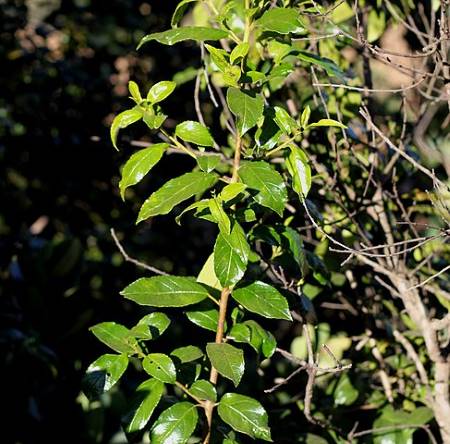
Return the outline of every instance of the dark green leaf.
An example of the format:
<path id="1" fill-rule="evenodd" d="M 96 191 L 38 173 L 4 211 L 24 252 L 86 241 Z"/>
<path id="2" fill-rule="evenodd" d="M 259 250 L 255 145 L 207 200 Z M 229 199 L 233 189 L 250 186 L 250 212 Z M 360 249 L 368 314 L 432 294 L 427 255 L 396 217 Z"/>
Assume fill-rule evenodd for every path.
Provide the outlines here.
<path id="1" fill-rule="evenodd" d="M 91 327 L 90 329 L 95 336 L 102 342 L 117 352 L 129 354 L 134 354 L 139 348 L 136 339 L 131 334 L 130 330 L 123 326 L 114 322 L 104 322 Z"/>
<path id="2" fill-rule="evenodd" d="M 116 116 L 113 121 L 110 130 L 110 136 L 114 147 L 118 150 L 117 143 L 117 137 L 119 130 L 125 128 L 139 120 L 143 117 L 143 113 L 142 109 L 136 106 L 134 108 L 124 111 Z"/>
<path id="3" fill-rule="evenodd" d="M 238 323 L 234 325 L 228 335 L 235 341 L 249 344 L 256 352 L 261 354 L 268 359 L 274 352 L 277 344 L 275 339 L 271 333 L 267 331 L 256 322 L 252 320 L 248 320 L 243 323 Z"/>
<path id="4" fill-rule="evenodd" d="M 247 266 L 250 249 L 246 239 L 245 234 L 240 225 L 234 223 L 230 236 L 223 233 L 219 233 L 214 248 L 214 267 L 216 275 L 223 287 L 235 285 L 243 276 Z"/>
<path id="5" fill-rule="evenodd" d="M 206 308 L 186 312 L 186 316 L 191 322 L 200 327 L 211 331 L 216 332 L 218 321 L 219 314 L 217 309 L 204 307 Z"/>
<path id="6" fill-rule="evenodd" d="M 260 95 L 234 88 L 229 88 L 227 92 L 227 102 L 231 112 L 237 117 L 237 124 L 240 134 L 243 135 L 250 129 L 254 127 L 263 114 L 264 107 L 264 103 L 263 99 Z"/>
<path id="7" fill-rule="evenodd" d="M 349 406 L 355 402 L 359 394 L 357 389 L 353 385 L 350 380 L 350 379 L 346 373 L 343 373 L 340 377 L 338 382 L 335 388 L 333 393 L 334 397 L 334 402 L 336 406 L 341 405 Z"/>
<path id="8" fill-rule="evenodd" d="M 208 343 L 206 349 L 207 353 L 212 365 L 217 371 L 220 374 L 224 377 L 231 380 L 237 387 L 244 373 L 245 367 L 243 351 L 227 343 Z"/>
<path id="9" fill-rule="evenodd" d="M 245 161 L 241 163 L 238 174 L 244 184 L 249 188 L 259 192 L 252 197 L 260 204 L 271 209 L 276 212 L 282 217 L 284 206 L 287 201 L 287 192 L 285 184 L 280 174 L 268 163 L 264 161 L 253 162 Z"/>
<path id="10" fill-rule="evenodd" d="M 159 312 L 154 312 L 143 317 L 138 323 L 132 330 L 136 337 L 138 337 L 142 339 L 149 340 L 155 339 L 162 335 L 169 326 L 171 321 L 166 314 Z"/>
<path id="11" fill-rule="evenodd" d="M 167 98 L 174 91 L 176 87 L 176 83 L 172 81 L 161 81 L 152 86 L 147 95 L 147 100 L 153 104 L 160 102 Z"/>
<path id="12" fill-rule="evenodd" d="M 325 58 L 319 56 L 313 53 L 307 52 L 302 50 L 297 53 L 297 57 L 302 60 L 319 66 L 323 68 L 329 76 L 336 77 L 343 79 L 345 77 L 344 74 L 336 64 L 332 60 Z"/>
<path id="13" fill-rule="evenodd" d="M 303 32 L 305 29 L 299 18 L 299 11 L 292 8 L 287 8 L 275 7 L 277 8 L 272 8 L 265 12 L 262 17 L 257 20 L 257 25 L 267 31 L 275 32 L 280 34 L 299 33 Z"/>
<path id="14" fill-rule="evenodd" d="M 285 298 L 273 287 L 263 282 L 257 281 L 249 285 L 233 290 L 232 297 L 245 308 L 250 311 L 265 317 L 270 318 L 292 320 L 289 310 L 288 304 Z"/>
<path id="15" fill-rule="evenodd" d="M 169 145 L 165 143 L 159 143 L 134 153 L 125 164 L 122 170 L 122 178 L 119 184 L 120 193 L 123 200 L 125 196 L 125 191 L 128 187 L 139 183 L 143 178 L 160 160 L 165 150 Z"/>
<path id="16" fill-rule="evenodd" d="M 166 31 L 150 34 L 143 37 L 140 42 L 137 48 L 138 49 L 147 42 L 155 40 L 162 44 L 169 45 L 175 44 L 181 41 L 190 40 L 200 41 L 217 40 L 228 37 L 228 33 L 226 31 L 209 27 L 183 27 L 181 28 L 171 29 Z"/>
<path id="17" fill-rule="evenodd" d="M 198 420 L 198 415 L 196 407 L 192 404 L 188 402 L 180 402 L 163 411 L 153 426 L 151 432 L 151 444 L 167 444 L 171 443 L 175 444 L 185 444 L 188 440 L 194 431 Z"/>
<path id="18" fill-rule="evenodd" d="M 189 6 L 189 4 L 198 1 L 196 0 L 181 0 L 183 1 L 179 2 L 172 16 L 171 21 L 171 27 L 176 28 L 178 24 L 181 20 L 186 10 Z"/>
<path id="19" fill-rule="evenodd" d="M 105 354 L 100 357 L 89 366 L 83 379 L 83 388 L 89 397 L 96 397 L 111 389 L 113 385 L 115 385 L 124 373 L 128 365 L 128 357 L 124 355 Z"/>
<path id="20" fill-rule="evenodd" d="M 172 276 L 156 276 L 149 278 L 141 278 L 126 287 L 121 293 L 125 297 L 134 301 L 142 305 L 148 305 L 158 307 L 182 307 L 200 302 L 208 297 L 208 291 L 201 285 L 195 282 L 192 278 Z"/>
<path id="21" fill-rule="evenodd" d="M 266 441 L 272 441 L 270 430 L 268 426 L 268 416 L 262 405 L 254 399 L 247 396 L 234 393 L 227 393 L 221 398 L 218 408 L 218 413 L 222 420 L 238 432 L 246 434 L 255 439 L 260 439 Z"/>
<path id="22" fill-rule="evenodd" d="M 214 141 L 207 127 L 198 122 L 194 121 L 185 121 L 177 125 L 175 132 L 176 136 L 187 142 L 188 142 L 203 146 L 214 146 Z"/>
<path id="23" fill-rule="evenodd" d="M 126 424 L 125 429 L 127 433 L 132 433 L 143 429 L 147 424 L 162 396 L 164 389 L 164 383 L 156 379 L 149 379 L 137 387 L 135 394 L 131 403 L 131 408 L 124 418 L 124 423 Z"/>
<path id="24" fill-rule="evenodd" d="M 174 364 L 171 358 L 165 354 L 159 353 L 153 353 L 144 357 L 142 364 L 145 371 L 151 376 L 162 382 L 172 384 L 176 382 L 176 369 Z"/>
<path id="25" fill-rule="evenodd" d="M 199 380 L 194 382 L 190 388 L 190 392 L 197 397 L 202 400 L 209 400 L 215 402 L 217 398 L 216 388 L 208 381 L 204 380 Z"/>
<path id="26" fill-rule="evenodd" d="M 203 357 L 204 355 L 201 349 L 192 345 L 188 345 L 190 346 L 180 347 L 176 349 L 171 352 L 171 356 L 175 356 L 182 364 L 194 361 L 199 359 Z"/>
<path id="27" fill-rule="evenodd" d="M 166 182 L 160 189 L 155 192 L 145 201 L 140 210 L 137 222 L 138 223 L 150 217 L 158 215 L 168 214 L 175 206 L 197 194 L 202 193 L 213 186 L 217 180 L 217 176 L 210 173 L 198 172 L 191 172 Z"/>

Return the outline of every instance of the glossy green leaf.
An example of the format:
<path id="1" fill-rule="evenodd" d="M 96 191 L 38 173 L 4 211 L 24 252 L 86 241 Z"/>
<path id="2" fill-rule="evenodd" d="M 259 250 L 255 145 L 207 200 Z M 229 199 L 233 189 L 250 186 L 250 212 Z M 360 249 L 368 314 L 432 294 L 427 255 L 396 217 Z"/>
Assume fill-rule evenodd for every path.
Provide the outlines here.
<path id="1" fill-rule="evenodd" d="M 164 391 L 164 383 L 156 379 L 148 379 L 138 386 L 132 401 L 130 410 L 128 412 L 124 417 L 125 429 L 127 433 L 132 433 L 143 429 L 148 423 L 155 409 L 159 403 Z"/>
<path id="2" fill-rule="evenodd" d="M 275 32 L 280 34 L 299 33 L 303 32 L 305 29 L 299 18 L 299 11 L 293 8 L 285 8 L 277 7 L 267 10 L 256 22 L 263 30 L 268 31 Z"/>
<path id="3" fill-rule="evenodd" d="M 96 397 L 110 390 L 119 380 L 125 371 L 128 365 L 128 358 L 126 355 L 104 354 L 96 360 L 89 366 L 83 379 L 83 389 L 89 397 Z"/>
<path id="4" fill-rule="evenodd" d="M 212 171 L 220 164 L 221 160 L 221 156 L 217 154 L 204 154 L 206 155 L 198 156 L 196 160 L 198 164 L 202 171 L 206 172 L 208 173 Z"/>
<path id="5" fill-rule="evenodd" d="M 298 265 L 301 272 L 306 274 L 307 267 L 307 263 L 304 250 L 303 243 L 302 239 L 300 235 L 297 231 L 290 227 L 286 227 L 282 227 L 281 235 L 286 241 L 288 251 L 292 256 Z"/>
<path id="6" fill-rule="evenodd" d="M 346 129 L 347 127 L 341 123 L 335 120 L 331 119 L 322 119 L 317 122 L 308 125 L 307 128 L 320 127 L 338 127 L 342 129 Z"/>
<path id="7" fill-rule="evenodd" d="M 189 6 L 189 4 L 197 1 L 199 0 L 181 0 L 183 1 L 179 2 L 172 16 L 171 21 L 171 25 L 174 29 L 178 24 L 181 20 L 186 10 Z"/>
<path id="8" fill-rule="evenodd" d="M 210 360 L 212 365 L 220 375 L 232 381 L 237 388 L 244 373 L 245 367 L 244 354 L 241 350 L 227 343 L 208 343 L 206 347 L 207 355 Z"/>
<path id="9" fill-rule="evenodd" d="M 237 45 L 232 51 L 230 55 L 230 63 L 235 63 L 238 59 L 243 58 L 248 54 L 250 48 L 249 43 L 245 42 L 242 42 Z"/>
<path id="10" fill-rule="evenodd" d="M 153 104 L 157 103 L 162 101 L 172 94 L 176 87 L 176 83 L 172 81 L 161 81 L 152 86 L 149 91 L 147 95 L 147 100 Z"/>
<path id="11" fill-rule="evenodd" d="M 135 336 L 145 340 L 150 340 L 155 339 L 162 335 L 169 326 L 171 321 L 167 315 L 163 313 L 159 312 L 154 312 L 143 317 L 133 329 L 131 330 Z"/>
<path id="12" fill-rule="evenodd" d="M 187 142 L 188 142 L 203 146 L 214 146 L 214 141 L 207 127 L 198 122 L 194 121 L 185 121 L 177 125 L 175 132 L 176 136 Z"/>
<path id="13" fill-rule="evenodd" d="M 217 176 L 210 173 L 198 172 L 191 172 L 178 177 L 167 182 L 158 190 L 156 191 L 145 201 L 140 210 L 137 222 L 138 223 L 152 216 L 168 214 L 175 206 L 197 194 L 203 193 L 217 182 Z"/>
<path id="14" fill-rule="evenodd" d="M 250 248 L 247 242 L 244 232 L 238 223 L 234 223 L 230 236 L 223 233 L 219 233 L 214 248 L 214 267 L 215 273 L 223 287 L 231 286 L 237 283 L 243 276 L 247 267 L 248 259 Z"/>
<path id="15" fill-rule="evenodd" d="M 287 201 L 287 192 L 285 184 L 280 174 L 268 163 L 264 161 L 258 161 L 254 162 L 244 161 L 238 171 L 239 176 L 242 181 L 249 189 L 258 191 L 252 195 L 256 202 L 275 211 L 282 217 L 284 206 Z"/>
<path id="16" fill-rule="evenodd" d="M 133 100 L 138 104 L 143 100 L 140 92 L 139 87 L 136 82 L 132 81 L 129 81 L 128 84 L 128 89 L 130 93 Z"/>
<path id="17" fill-rule="evenodd" d="M 232 200 L 245 190 L 247 188 L 245 184 L 241 183 L 232 183 L 227 185 L 226 185 L 222 190 L 219 196 L 224 202 L 227 202 Z"/>
<path id="18" fill-rule="evenodd" d="M 256 352 L 261 354 L 267 358 L 273 355 L 277 344 L 273 335 L 262 327 L 256 322 L 252 320 L 249 320 L 242 323 L 236 323 L 232 328 L 228 335 L 233 341 L 249 344 Z"/>
<path id="19" fill-rule="evenodd" d="M 155 114 L 153 110 L 149 107 L 148 109 L 144 111 L 143 118 L 144 123 L 152 130 L 159 129 L 162 125 L 166 119 L 167 117 L 166 115 L 159 113 L 160 114 Z"/>
<path id="20" fill-rule="evenodd" d="M 208 307 L 207 309 L 206 307 L 201 309 L 187 311 L 186 314 L 187 317 L 191 322 L 200 327 L 211 331 L 216 332 L 219 318 L 219 313 L 217 309 L 212 308 Z"/>
<path id="21" fill-rule="evenodd" d="M 204 355 L 201 349 L 197 347 L 192 345 L 177 348 L 171 352 L 171 356 L 176 357 L 182 364 L 194 361 L 202 358 Z"/>
<path id="22" fill-rule="evenodd" d="M 118 151 L 117 142 L 117 137 L 120 129 L 123 129 L 136 122 L 143 117 L 143 113 L 142 109 L 138 107 L 134 107 L 134 108 L 124 111 L 117 115 L 114 119 L 111 126 L 110 131 L 110 137 L 113 145 Z"/>
<path id="23" fill-rule="evenodd" d="M 278 107 L 274 107 L 275 115 L 274 120 L 281 130 L 289 136 L 298 126 L 296 122 L 289 114 L 284 108 Z"/>
<path id="24" fill-rule="evenodd" d="M 133 354 L 139 349 L 136 339 L 131 334 L 130 330 L 120 324 L 113 322 L 103 322 L 90 328 L 90 331 L 102 342 L 118 353 Z"/>
<path id="25" fill-rule="evenodd" d="M 199 380 L 194 382 L 190 388 L 190 392 L 197 397 L 202 400 L 208 400 L 214 402 L 217 400 L 217 395 L 215 387 L 208 381 L 204 380 Z"/>
<path id="26" fill-rule="evenodd" d="M 264 106 L 263 98 L 258 94 L 252 93 L 248 91 L 242 91 L 236 88 L 229 88 L 227 92 L 227 102 L 231 112 L 237 117 L 237 124 L 240 134 L 243 135 L 249 130 L 254 127 L 263 114 Z"/>
<path id="27" fill-rule="evenodd" d="M 125 288 L 121 293 L 125 298 L 130 299 L 142 305 L 147 305 L 157 307 L 182 307 L 200 302 L 208 297 L 208 291 L 201 285 L 195 282 L 192 278 L 173 276 L 156 276 L 149 278 L 140 278 Z"/>
<path id="28" fill-rule="evenodd" d="M 175 220 L 178 225 L 181 225 L 181 218 L 188 212 L 192 210 L 196 210 L 195 213 L 196 214 L 203 212 L 204 210 L 209 208 L 209 199 L 204 199 L 197 201 L 192 203 L 192 204 L 185 208 L 183 210 L 180 214 L 176 216 Z"/>
<path id="29" fill-rule="evenodd" d="M 228 37 L 228 32 L 223 30 L 210 27 L 180 27 L 182 28 L 171 29 L 166 31 L 154 33 L 144 36 L 137 47 L 138 49 L 148 42 L 154 40 L 162 44 L 168 45 L 172 45 L 185 40 L 206 41 L 213 41 Z"/>
<path id="30" fill-rule="evenodd" d="M 144 357 L 142 364 L 145 371 L 151 376 L 162 382 L 172 384 L 176 382 L 176 369 L 174 364 L 171 358 L 165 354 L 159 353 L 153 353 Z"/>
<path id="31" fill-rule="evenodd" d="M 125 189 L 140 182 L 144 177 L 159 161 L 162 157 L 165 150 L 169 145 L 165 143 L 159 143 L 134 153 L 125 164 L 122 170 L 122 177 L 119 183 L 120 194 L 124 201 L 125 195 Z"/>
<path id="32" fill-rule="evenodd" d="M 185 444 L 193 433 L 197 424 L 198 418 L 197 408 L 189 402 L 180 402 L 163 411 L 151 429 L 151 444 Z"/>
<path id="33" fill-rule="evenodd" d="M 230 234 L 231 228 L 231 224 L 230 220 L 228 216 L 224 210 L 221 201 L 217 198 L 213 198 L 209 200 L 209 208 L 212 216 L 214 220 L 218 225 L 221 233 L 227 236 Z"/>
<path id="34" fill-rule="evenodd" d="M 311 170 L 308 159 L 304 151 L 296 146 L 290 146 L 291 152 L 289 156 L 286 160 L 286 166 L 292 178 L 292 184 L 293 188 L 297 193 L 302 201 L 307 195 L 311 187 Z"/>
<path id="35" fill-rule="evenodd" d="M 344 73 L 340 69 L 332 60 L 316 55 L 316 54 L 301 50 L 297 53 L 297 57 L 302 60 L 316 65 L 322 67 L 326 72 L 329 76 L 344 79 L 345 77 Z"/>
<path id="36" fill-rule="evenodd" d="M 245 308 L 252 312 L 268 318 L 292 320 L 289 310 L 289 307 L 285 297 L 284 297 L 273 287 L 263 282 L 257 281 L 247 286 L 239 288 L 232 291 L 232 297 Z"/>
<path id="37" fill-rule="evenodd" d="M 241 433 L 248 435 L 253 438 L 272 442 L 270 430 L 268 424 L 268 417 L 267 413 L 261 404 L 256 400 L 247 396 L 234 393 L 226 393 L 221 399 L 218 406 L 218 413 L 221 419 L 235 430 Z"/>

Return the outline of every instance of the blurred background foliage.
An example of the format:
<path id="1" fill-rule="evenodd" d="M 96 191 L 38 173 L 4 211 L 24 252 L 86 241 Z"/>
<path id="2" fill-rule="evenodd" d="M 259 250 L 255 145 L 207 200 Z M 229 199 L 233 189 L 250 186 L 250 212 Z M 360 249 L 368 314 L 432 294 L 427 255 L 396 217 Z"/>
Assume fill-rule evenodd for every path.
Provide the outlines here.
<path id="1" fill-rule="evenodd" d="M 174 274 L 196 275 L 209 255 L 214 236 L 210 224 L 187 217 L 181 228 L 170 217 L 134 227 L 134 218 L 140 203 L 149 195 L 148 190 L 185 171 L 191 160 L 178 157 L 163 161 L 156 171 L 121 202 L 118 191 L 119 167 L 132 151 L 131 141 L 146 135 L 135 127 L 121 136 L 123 151 L 118 153 L 111 148 L 108 126 L 116 113 L 126 108 L 128 80 L 136 80 L 144 91 L 154 82 L 169 79 L 187 66 L 199 66 L 198 50 L 192 45 L 154 46 L 137 56 L 135 45 L 146 32 L 167 29 L 175 2 L 130 0 L 89 0 L 41 1 L 0 0 L 0 277 L 0 302 L 1 312 L 0 341 L 2 413 L 4 424 L 1 440 L 6 443 L 125 443 L 120 424 L 126 398 L 140 380 L 131 370 L 116 389 L 91 403 L 81 391 L 81 380 L 87 366 L 106 349 L 87 331 L 89 326 L 108 319 L 130 325 L 139 318 L 138 308 L 119 297 L 119 290 L 143 273 L 123 260 L 110 236 L 111 226 L 120 232 L 129 254 Z M 365 323 L 377 328 L 367 317 L 332 309 L 342 293 L 353 294 L 339 268 L 337 258 L 329 255 L 326 263 L 333 272 L 326 292 L 318 282 L 307 284 L 305 294 L 315 302 L 322 297 L 326 303 L 320 310 L 317 343 L 330 343 L 338 358 L 357 359 L 370 370 L 375 368 L 370 351 L 349 351 L 350 337 L 364 333 Z M 335 419 L 341 426 L 359 420 L 363 425 L 372 426 L 379 406 L 384 402 L 381 388 L 360 371 L 318 386 L 322 411 L 336 410 Z M 303 378 L 274 395 L 274 408 L 268 407 L 277 442 L 327 443 L 325 439 L 304 433 L 311 429 L 301 413 Z M 174 121 L 194 115 L 193 83 L 185 83 L 167 100 L 165 109 Z M 301 356 L 306 346 L 299 327 L 280 323 L 275 333 L 282 346 Z M 178 347 L 192 333 L 188 324 L 180 319 L 165 340 Z M 290 374 L 290 364 L 280 361 L 265 370 L 269 382 L 278 374 Z M 385 30 L 386 16 L 374 17 L 371 36 L 375 42 Z M 376 106 L 382 113 L 397 113 L 399 103 L 381 97 Z M 388 364 L 407 375 L 412 365 L 393 353 Z M 348 117 L 353 116 L 360 100 L 360 95 L 345 94 Z M 377 419 L 380 427 L 397 416 L 390 404 Z M 336 48 L 327 48 L 334 40 L 321 42 L 321 53 L 336 59 Z M 248 391 L 263 381 L 246 381 Z M 402 430 L 404 442 L 411 438 L 411 430 Z M 351 408 L 358 399 L 367 409 Z M 439 128 L 431 130 L 432 136 L 440 137 Z M 349 65 L 354 55 L 350 52 L 345 54 Z M 214 113 L 205 116 L 210 124 Z M 432 166 L 442 165 L 439 157 Z M 393 4 L 404 8 L 402 0 Z M 333 96 L 328 103 L 333 110 Z"/>

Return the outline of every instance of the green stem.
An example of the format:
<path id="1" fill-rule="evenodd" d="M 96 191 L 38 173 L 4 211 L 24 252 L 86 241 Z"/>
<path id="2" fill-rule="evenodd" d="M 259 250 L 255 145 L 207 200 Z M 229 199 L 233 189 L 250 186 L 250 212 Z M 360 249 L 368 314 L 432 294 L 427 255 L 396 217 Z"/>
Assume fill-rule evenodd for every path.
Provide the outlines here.
<path id="1" fill-rule="evenodd" d="M 196 160 L 197 159 L 197 155 L 191 150 L 182 144 L 174 137 L 170 135 L 162 128 L 160 128 L 161 133 L 168 139 L 177 147 L 182 150 L 187 154 L 192 157 Z"/>

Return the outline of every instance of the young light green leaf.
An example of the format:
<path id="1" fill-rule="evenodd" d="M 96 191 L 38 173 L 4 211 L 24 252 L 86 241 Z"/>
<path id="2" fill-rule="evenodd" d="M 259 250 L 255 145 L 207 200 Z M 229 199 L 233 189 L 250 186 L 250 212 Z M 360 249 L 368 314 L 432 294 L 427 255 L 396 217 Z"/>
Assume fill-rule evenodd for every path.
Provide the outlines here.
<path id="1" fill-rule="evenodd" d="M 189 402 L 180 402 L 163 411 L 151 429 L 151 443 L 154 444 L 185 444 L 193 433 L 197 424 L 198 416 L 196 406 Z"/>
<path id="2" fill-rule="evenodd" d="M 185 121 L 177 125 L 175 132 L 176 136 L 187 142 L 188 142 L 203 146 L 214 146 L 214 141 L 207 127 L 198 122 L 194 121 Z"/>
<path id="3" fill-rule="evenodd" d="M 128 358 L 126 355 L 104 354 L 96 360 L 89 366 L 83 379 L 83 389 L 90 398 L 96 397 L 110 390 L 118 381 L 125 371 L 128 365 Z"/>
<path id="4" fill-rule="evenodd" d="M 250 248 L 247 242 L 244 231 L 235 221 L 230 236 L 223 233 L 219 233 L 214 248 L 214 267 L 215 273 L 223 287 L 231 286 L 237 283 L 243 276 L 247 267 L 248 260 L 248 256 L 250 252 Z"/>
<path id="5" fill-rule="evenodd" d="M 306 197 L 311 187 L 311 170 L 308 159 L 304 151 L 296 146 L 290 146 L 291 152 L 289 156 L 286 160 L 286 166 L 292 178 L 292 182 L 293 188 L 299 196 L 302 202 Z"/>
<path id="6" fill-rule="evenodd" d="M 208 173 L 213 171 L 219 164 L 221 161 L 221 156 L 217 154 L 204 154 L 206 155 L 198 156 L 196 160 L 201 170 Z"/>
<path id="7" fill-rule="evenodd" d="M 320 127 L 338 127 L 342 129 L 346 129 L 348 127 L 338 121 L 331 119 L 322 119 L 317 122 L 308 125 L 307 128 Z"/>
<path id="8" fill-rule="evenodd" d="M 133 354 L 139 349 L 136 339 L 131 334 L 130 330 L 120 324 L 113 322 L 103 322 L 90 328 L 90 331 L 102 342 L 118 353 Z"/>
<path id="9" fill-rule="evenodd" d="M 134 153 L 125 164 L 122 170 L 122 178 L 119 183 L 120 194 L 123 200 L 125 199 L 125 189 L 140 182 L 143 178 L 160 160 L 165 150 L 169 145 L 166 143 L 159 143 Z"/>
<path id="10" fill-rule="evenodd" d="M 172 360 L 167 355 L 160 353 L 153 353 L 144 357 L 142 364 L 145 371 L 151 376 L 162 382 L 167 383 L 174 384 L 176 381 L 176 369 L 174 364 Z"/>
<path id="11" fill-rule="evenodd" d="M 245 184 L 241 183 L 232 183 L 227 185 L 222 189 L 222 190 L 219 196 L 224 202 L 228 202 L 232 200 L 236 197 L 241 193 L 244 192 L 247 187 Z"/>
<path id="12" fill-rule="evenodd" d="M 218 224 L 220 232 L 227 236 L 230 234 L 231 227 L 231 223 L 229 218 L 222 206 L 222 204 L 218 198 L 211 198 L 209 201 L 209 208 L 212 216 L 216 223 Z"/>
<path id="13" fill-rule="evenodd" d="M 150 34 L 143 37 L 136 48 L 139 49 L 145 44 L 150 41 L 155 40 L 162 44 L 168 45 L 172 45 L 185 40 L 194 40 L 200 42 L 209 40 L 213 41 L 228 37 L 228 32 L 223 30 L 210 27 L 184 27 L 180 28 L 172 29 L 166 31 Z"/>
<path id="14" fill-rule="evenodd" d="M 244 184 L 250 189 L 258 191 L 253 197 L 259 204 L 269 208 L 276 212 L 282 217 L 284 206 L 287 201 L 287 192 L 285 184 L 280 174 L 268 163 L 264 161 L 258 161 L 254 162 L 244 161 L 238 171 L 239 176 Z"/>
<path id="15" fill-rule="evenodd" d="M 308 104 L 304 109 L 301 115 L 300 122 L 300 124 L 302 128 L 306 128 L 308 126 L 311 113 L 311 110 Z"/>
<path id="16" fill-rule="evenodd" d="M 143 429 L 148 423 L 152 414 L 159 403 L 164 391 L 164 383 L 156 379 L 148 379 L 138 386 L 132 401 L 130 410 L 128 412 L 124 417 L 125 429 L 127 433 L 132 433 Z"/>
<path id="17" fill-rule="evenodd" d="M 148 126 L 148 128 L 152 130 L 159 129 L 164 122 L 166 120 L 167 116 L 163 114 L 155 114 L 153 110 L 149 107 L 148 109 L 144 111 L 143 118 L 144 123 Z"/>
<path id="18" fill-rule="evenodd" d="M 183 1 L 179 2 L 172 16 L 171 20 L 171 24 L 172 28 L 176 28 L 178 24 L 181 20 L 186 10 L 189 6 L 189 4 L 198 1 L 196 0 L 181 0 Z"/>
<path id="19" fill-rule="evenodd" d="M 145 340 L 152 340 L 156 339 L 163 334 L 165 330 L 169 327 L 171 321 L 167 315 L 163 313 L 159 312 L 154 312 L 143 317 L 134 328 L 133 326 L 132 331 L 135 336 Z"/>
<path id="20" fill-rule="evenodd" d="M 140 278 L 125 288 L 121 293 L 125 298 L 130 299 L 142 305 L 147 305 L 157 307 L 182 307 L 200 302 L 208 297 L 208 291 L 201 285 L 195 282 L 192 278 L 172 276 L 155 276 L 150 278 Z"/>
<path id="21" fill-rule="evenodd" d="M 110 137 L 113 145 L 118 151 L 117 142 L 117 137 L 120 129 L 123 129 L 134 123 L 139 120 L 143 117 L 143 111 L 138 107 L 134 107 L 134 108 L 124 111 L 117 115 L 114 119 L 111 126 L 110 131 Z"/>
<path id="22" fill-rule="evenodd" d="M 290 313 L 288 304 L 285 298 L 273 287 L 261 281 L 257 281 L 249 285 L 233 290 L 232 296 L 238 303 L 251 312 L 256 313 L 267 318 L 292 320 Z"/>
<path id="23" fill-rule="evenodd" d="M 150 217 L 158 215 L 168 214 L 175 206 L 197 194 L 202 193 L 213 186 L 217 180 L 217 176 L 211 173 L 197 172 L 190 172 L 166 182 L 160 189 L 155 192 L 145 201 L 140 210 L 137 221 L 138 223 Z"/>
<path id="24" fill-rule="evenodd" d="M 161 81 L 152 86 L 147 95 L 147 100 L 153 104 L 158 103 L 162 101 L 168 97 L 174 91 L 176 87 L 176 83 L 172 81 Z"/>
<path id="25" fill-rule="evenodd" d="M 224 377 L 231 380 L 237 388 L 245 371 L 245 364 L 243 351 L 227 343 L 208 343 L 206 347 L 207 355 L 210 360 L 212 365 L 217 371 L 220 374 Z"/>
<path id="26" fill-rule="evenodd" d="M 223 289 L 215 273 L 214 268 L 214 254 L 211 254 L 203 266 L 197 278 L 197 282 L 207 285 L 212 288 L 218 289 L 219 291 Z"/>
<path id="27" fill-rule="evenodd" d="M 192 345 L 181 347 L 176 349 L 171 352 L 171 356 L 175 357 L 183 364 L 197 360 L 202 358 L 204 355 L 201 349 Z"/>
<path id="28" fill-rule="evenodd" d="M 240 134 L 243 135 L 249 130 L 254 127 L 263 114 L 264 106 L 263 98 L 258 94 L 253 93 L 235 88 L 229 88 L 227 92 L 227 102 L 231 112 L 237 117 L 237 124 Z"/>
<path id="29" fill-rule="evenodd" d="M 231 67 L 227 60 L 228 56 L 227 52 L 225 50 L 216 48 L 207 44 L 206 43 L 205 47 L 209 53 L 212 61 L 221 72 L 224 72 Z"/>
<path id="30" fill-rule="evenodd" d="M 275 109 L 275 116 L 274 120 L 281 130 L 289 136 L 298 126 L 294 119 L 290 116 L 288 112 L 283 108 L 277 106 L 273 108 Z"/>
<path id="31" fill-rule="evenodd" d="M 218 413 L 221 419 L 235 430 L 248 435 L 253 438 L 272 442 L 270 430 L 268 424 L 268 417 L 267 413 L 261 404 L 253 398 L 235 393 L 226 393 L 221 399 L 218 406 Z"/>
<path id="32" fill-rule="evenodd" d="M 204 380 L 196 380 L 189 389 L 191 393 L 197 397 L 202 400 L 208 400 L 214 402 L 217 400 L 217 395 L 215 387 L 208 381 Z"/>
<path id="33" fill-rule="evenodd" d="M 129 81 L 128 85 L 128 89 L 130 93 L 133 100 L 138 104 L 143 101 L 141 94 L 139 90 L 139 87 L 136 82 L 132 81 Z"/>
<path id="34" fill-rule="evenodd" d="M 267 10 L 256 22 L 256 24 L 266 31 L 276 32 L 280 34 L 299 33 L 305 31 L 305 29 L 299 18 L 299 11 L 293 8 L 287 8 L 277 7 Z"/>
<path id="35" fill-rule="evenodd" d="M 233 65 L 233 63 L 240 58 L 244 58 L 248 53 L 250 48 L 249 43 L 245 42 L 242 42 L 237 45 L 232 51 L 230 55 L 230 61 Z"/>

